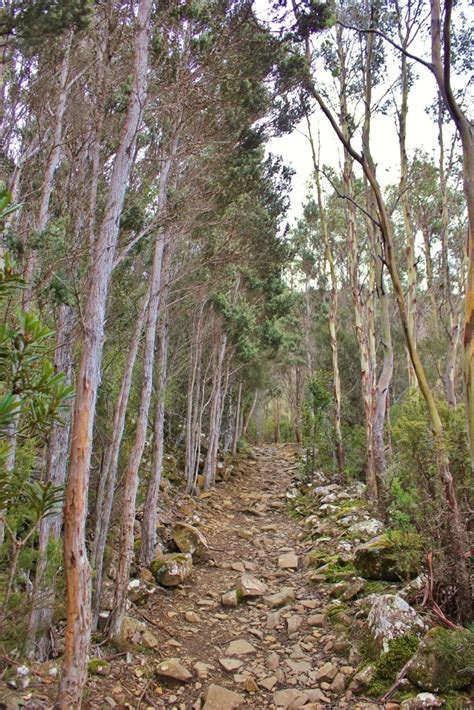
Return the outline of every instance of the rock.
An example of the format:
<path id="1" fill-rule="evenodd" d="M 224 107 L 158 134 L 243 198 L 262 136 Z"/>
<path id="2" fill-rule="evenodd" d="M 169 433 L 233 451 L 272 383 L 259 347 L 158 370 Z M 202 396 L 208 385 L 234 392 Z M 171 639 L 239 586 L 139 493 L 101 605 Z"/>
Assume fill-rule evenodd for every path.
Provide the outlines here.
<path id="1" fill-rule="evenodd" d="M 237 588 L 237 593 L 241 595 L 243 599 L 249 598 L 253 598 L 262 596 L 266 593 L 267 589 L 266 585 L 262 582 L 248 574 L 243 574 L 240 578 Z"/>
<path id="2" fill-rule="evenodd" d="M 285 587 L 281 589 L 281 591 L 275 594 L 268 596 L 264 597 L 264 602 L 271 608 L 278 608 L 283 606 L 287 604 L 295 599 L 295 591 L 293 588 Z"/>
<path id="3" fill-rule="evenodd" d="M 270 612 L 267 617 L 266 626 L 266 628 L 271 630 L 276 628 L 280 623 L 281 617 L 281 611 L 278 611 L 274 612 Z"/>
<path id="4" fill-rule="evenodd" d="M 150 568 L 157 582 L 163 586 L 168 587 L 173 587 L 183 583 L 190 575 L 192 571 L 192 555 L 189 553 L 178 553 L 174 554 L 167 554 L 160 556 L 153 561 Z"/>
<path id="5" fill-rule="evenodd" d="M 164 660 L 159 663 L 156 669 L 157 675 L 163 678 L 183 683 L 188 681 L 192 678 L 192 674 L 183 666 L 177 658 L 170 658 Z"/>
<path id="6" fill-rule="evenodd" d="M 231 590 L 221 595 L 221 602 L 222 606 L 230 608 L 234 608 L 238 606 L 239 599 L 238 598 L 238 594 L 236 590 Z"/>
<path id="7" fill-rule="evenodd" d="M 326 616 L 325 614 L 321 614 L 317 613 L 319 614 L 313 614 L 308 617 L 307 622 L 309 626 L 322 628 L 326 626 Z"/>
<path id="8" fill-rule="evenodd" d="M 226 652 L 230 657 L 234 655 L 239 656 L 250 654 L 255 654 L 257 649 L 253 646 L 244 639 L 238 639 L 231 642 L 227 648 Z"/>
<path id="9" fill-rule="evenodd" d="M 138 604 L 142 603 L 147 600 L 152 590 L 151 590 L 147 584 L 140 579 L 132 579 L 129 583 L 127 589 L 127 593 L 128 597 L 133 603 Z"/>
<path id="10" fill-rule="evenodd" d="M 141 645 L 147 648 L 155 648 L 159 645 L 159 641 L 156 636 L 149 631 L 145 623 L 131 617 L 125 615 L 122 625 L 121 633 L 123 640 L 127 641 L 136 645 Z"/>
<path id="11" fill-rule="evenodd" d="M 180 552 L 189 552 L 192 556 L 193 560 L 201 560 L 206 558 L 209 550 L 207 541 L 202 532 L 193 526 L 186 523 L 178 523 L 172 527 L 171 536 L 174 543 Z"/>
<path id="12" fill-rule="evenodd" d="M 321 681 L 326 681 L 328 682 L 333 681 L 338 672 L 337 666 L 330 662 L 326 662 L 317 672 L 316 670 L 315 676 L 316 680 Z"/>
<path id="13" fill-rule="evenodd" d="M 269 655 L 266 660 L 266 664 L 269 669 L 271 670 L 275 670 L 280 664 L 280 659 L 279 655 L 275 652 L 274 651 L 269 654 Z"/>
<path id="14" fill-rule="evenodd" d="M 248 676 L 245 681 L 244 683 L 244 687 L 247 692 L 252 693 L 258 692 L 258 687 L 253 677 L 249 676 Z"/>
<path id="15" fill-rule="evenodd" d="M 347 601 L 354 599 L 356 597 L 364 590 L 365 584 L 364 580 L 358 579 L 352 583 L 348 586 L 341 596 L 341 599 Z"/>
<path id="16" fill-rule="evenodd" d="M 243 663 L 240 659 L 230 658 L 224 657 L 219 659 L 220 665 L 228 672 L 232 672 L 242 667 Z"/>
<path id="17" fill-rule="evenodd" d="M 211 684 L 206 690 L 203 695 L 204 704 L 201 710 L 233 710 L 244 702 L 244 697 L 219 685 Z"/>
<path id="18" fill-rule="evenodd" d="M 425 708 L 435 708 L 445 706 L 445 700 L 431 693 L 421 693 L 414 697 L 403 700 L 400 706 L 400 710 L 422 710 Z"/>
<path id="19" fill-rule="evenodd" d="M 196 612 L 192 611 L 186 611 L 185 614 L 185 618 L 187 622 L 192 624 L 196 624 L 200 623 L 200 618 L 198 614 Z"/>
<path id="20" fill-rule="evenodd" d="M 420 635 L 426 628 L 423 620 L 407 602 L 397 595 L 372 595 L 371 600 L 371 608 L 368 615 L 367 624 L 378 651 L 389 651 L 389 640 L 408 634 Z"/>
<path id="21" fill-rule="evenodd" d="M 273 702 L 275 706 L 279 707 L 295 709 L 303 705 L 307 702 L 308 698 L 307 694 L 299 690 L 291 688 L 276 691 L 273 695 Z"/>
<path id="22" fill-rule="evenodd" d="M 374 676 L 375 671 L 374 666 L 370 665 L 360 671 L 353 677 L 352 681 L 349 686 L 349 690 L 350 690 L 356 693 L 360 693 L 366 690 L 369 686 Z"/>
<path id="23" fill-rule="evenodd" d="M 325 695 L 321 689 L 317 688 L 314 689 L 310 689 L 306 691 L 307 694 L 311 703 L 318 703 L 320 702 L 325 703 L 329 703 L 330 699 Z"/>
<path id="24" fill-rule="evenodd" d="M 287 620 L 287 625 L 288 635 L 291 636 L 297 632 L 301 625 L 303 620 L 301 616 L 295 615 L 291 615 Z"/>
<path id="25" fill-rule="evenodd" d="M 407 672 L 407 676 L 412 683 L 427 691 L 443 693 L 452 690 L 459 690 L 468 686 L 474 681 L 474 665 L 472 661 L 474 657 L 474 632 L 468 630 L 454 631 L 435 626 L 427 632 L 421 643 Z"/>
<path id="26" fill-rule="evenodd" d="M 273 675 L 272 676 L 268 676 L 258 681 L 258 685 L 259 685 L 267 690 L 271 692 L 275 686 L 278 682 L 278 680 L 277 676 Z"/>
<path id="27" fill-rule="evenodd" d="M 409 577 L 416 577 L 421 563 L 420 539 L 417 535 L 406 533 L 402 536 L 393 536 L 388 534 L 380 535 L 357 547 L 354 556 L 354 565 L 359 575 L 366 579 L 394 581 L 404 580 Z"/>
<path id="28" fill-rule="evenodd" d="M 287 554 L 280 555 L 278 559 L 278 567 L 281 569 L 289 569 L 296 570 L 298 567 L 299 562 L 297 554 L 292 553 L 285 553 Z"/>
<path id="29" fill-rule="evenodd" d="M 334 678 L 331 684 L 331 690 L 339 694 L 343 693 L 345 689 L 345 678 L 343 673 L 338 672 Z"/>
<path id="30" fill-rule="evenodd" d="M 353 524 L 348 528 L 348 533 L 355 537 L 365 539 L 370 539 L 381 534 L 384 529 L 384 524 L 379 520 L 372 518 L 372 519 L 360 521 Z"/>

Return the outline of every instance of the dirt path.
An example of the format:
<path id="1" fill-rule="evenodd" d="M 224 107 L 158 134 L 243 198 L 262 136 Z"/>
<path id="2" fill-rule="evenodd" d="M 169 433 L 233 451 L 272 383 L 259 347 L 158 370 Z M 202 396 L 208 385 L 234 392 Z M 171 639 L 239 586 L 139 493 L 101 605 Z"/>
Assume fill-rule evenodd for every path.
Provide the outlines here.
<path id="1" fill-rule="evenodd" d="M 293 447 L 267 447 L 254 450 L 253 458 L 243 462 L 231 479 L 220 484 L 207 496 L 183 503 L 181 514 L 204 532 L 211 548 L 211 558 L 195 566 L 192 576 L 180 587 L 169 591 L 160 587 L 144 605 L 136 605 L 130 613 L 147 624 L 148 629 L 159 639 L 159 646 L 146 652 L 133 650 L 110 656 L 107 647 L 95 646 L 95 653 L 110 660 L 102 675 L 91 675 L 85 695 L 84 708 L 115 708 L 191 710 L 201 707 L 201 697 L 211 683 L 241 695 L 242 703 L 228 705 L 218 689 L 216 704 L 208 703 L 204 709 L 221 710 L 237 707 L 258 709 L 271 708 L 327 708 L 376 709 L 379 705 L 353 698 L 348 686 L 355 671 L 346 644 L 326 623 L 321 612 L 329 597 L 329 585 L 312 583 L 304 559 L 310 543 L 304 541 L 303 528 L 287 511 L 287 493 L 298 466 Z M 264 595 L 243 601 L 235 608 L 224 607 L 221 602 L 222 593 L 236 588 L 244 572 L 264 583 L 267 589 Z M 184 683 L 169 683 L 156 676 L 157 665 L 167 658 L 174 658 L 193 675 Z M 287 598 L 283 606 L 272 595 L 280 593 Z"/>

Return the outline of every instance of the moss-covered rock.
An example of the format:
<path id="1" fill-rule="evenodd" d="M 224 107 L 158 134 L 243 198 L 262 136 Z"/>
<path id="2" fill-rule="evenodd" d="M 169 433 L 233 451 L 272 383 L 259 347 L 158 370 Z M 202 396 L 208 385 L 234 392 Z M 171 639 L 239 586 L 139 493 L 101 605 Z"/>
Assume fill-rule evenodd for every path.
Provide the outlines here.
<path id="1" fill-rule="evenodd" d="M 202 559 L 205 559 L 208 553 L 208 547 L 206 539 L 200 530 L 186 523 L 177 523 L 172 530 L 172 538 L 179 551 L 183 553 L 190 553 L 195 561 Z"/>
<path id="2" fill-rule="evenodd" d="M 388 644 L 388 650 L 380 655 L 380 656 L 373 666 L 374 670 L 368 689 L 368 694 L 374 697 L 380 697 L 392 686 L 399 672 L 415 653 L 419 644 L 419 639 L 414 635 L 407 634 L 390 640 Z"/>
<path id="3" fill-rule="evenodd" d="M 88 666 L 88 673 L 94 675 L 107 675 L 110 671 L 110 667 L 108 661 L 104 659 L 94 658 L 89 661 Z"/>
<path id="4" fill-rule="evenodd" d="M 422 559 L 421 540 L 419 536 L 413 533 L 404 533 L 397 531 L 380 535 L 357 547 L 354 556 L 354 565 L 359 575 L 370 580 L 383 580 L 392 581 L 403 580 L 413 577 L 418 574 Z"/>
<path id="5" fill-rule="evenodd" d="M 173 587 L 183 583 L 189 576 L 192 571 L 192 557 L 190 553 L 177 553 L 161 555 L 154 560 L 151 564 L 150 569 L 154 576 L 157 582 L 163 586 L 169 587 Z"/>
<path id="6" fill-rule="evenodd" d="M 387 652 L 393 639 L 409 635 L 414 635 L 420 638 L 426 629 L 424 621 L 408 603 L 397 595 L 386 594 L 384 595 L 372 595 L 371 600 L 371 607 L 367 617 L 367 625 L 375 646 L 380 651 Z"/>
<path id="7" fill-rule="evenodd" d="M 454 631 L 439 627 L 435 627 L 426 634 L 419 647 L 416 655 L 407 673 L 408 678 L 419 687 L 427 691 L 444 693 L 448 691 L 462 689 L 474 682 L 474 632 L 467 629 L 460 631 Z"/>

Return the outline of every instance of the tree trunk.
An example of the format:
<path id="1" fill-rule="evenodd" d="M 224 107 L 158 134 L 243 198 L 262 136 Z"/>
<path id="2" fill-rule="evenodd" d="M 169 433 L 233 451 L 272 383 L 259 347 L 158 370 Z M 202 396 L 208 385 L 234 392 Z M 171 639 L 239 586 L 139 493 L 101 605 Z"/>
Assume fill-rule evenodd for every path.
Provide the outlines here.
<path id="1" fill-rule="evenodd" d="M 63 513 L 43 517 L 40 523 L 39 532 L 38 559 L 36 568 L 31 611 L 28 628 L 27 655 L 41 661 L 47 660 L 51 651 L 50 630 L 54 611 L 56 575 L 48 575 L 49 562 L 48 557 L 50 544 L 59 543 Z M 50 482 L 55 486 L 62 486 L 66 479 L 71 421 L 71 412 L 69 408 L 65 413 L 61 422 L 56 422 L 53 427 L 48 446 L 48 455 L 46 467 L 45 482 Z M 73 334 L 76 319 L 71 306 L 61 305 L 59 309 L 56 337 L 56 347 L 54 361 L 56 371 L 64 373 L 66 383 L 71 385 L 73 377 L 74 341 Z"/>
<path id="2" fill-rule="evenodd" d="M 71 460 L 64 509 L 64 561 L 66 581 L 66 608 L 67 616 L 63 670 L 57 704 L 61 710 L 81 707 L 81 697 L 87 674 L 87 662 L 91 629 L 90 573 L 86 547 L 86 522 L 92 440 L 97 395 L 100 379 L 106 304 L 125 192 L 132 167 L 136 138 L 146 97 L 149 35 L 149 22 L 152 0 L 140 0 L 136 24 L 133 79 L 128 109 L 113 166 L 101 228 L 92 255 L 84 311 L 85 332 L 77 382 L 71 441 Z"/>
<path id="3" fill-rule="evenodd" d="M 142 566 L 147 566 L 154 560 L 156 544 L 156 528 L 159 492 L 163 466 L 164 439 L 165 400 L 167 377 L 168 341 L 168 325 L 166 307 L 166 303 L 169 272 L 170 246 L 166 244 L 163 262 L 162 287 L 162 312 L 158 334 L 159 345 L 156 363 L 158 373 L 157 394 L 154 425 L 154 440 L 152 466 L 144 508 L 141 535 L 141 545 L 140 558 Z"/>
<path id="4" fill-rule="evenodd" d="M 102 588 L 104 555 L 108 530 L 111 516 L 121 443 L 124 429 L 133 373 L 149 303 L 149 293 L 147 293 L 143 300 L 133 335 L 130 342 L 120 389 L 115 407 L 111 437 L 105 452 L 104 461 L 99 482 L 95 512 L 95 531 L 91 557 L 91 561 L 95 572 L 92 599 L 92 606 L 93 628 L 96 629 L 99 613 Z"/>
<path id="5" fill-rule="evenodd" d="M 145 344 L 142 380 L 142 389 L 134 442 L 126 467 L 121 518 L 118 567 L 115 587 L 114 604 L 110 619 L 109 633 L 110 639 L 120 640 L 123 619 L 125 612 L 127 590 L 129 579 L 129 574 L 133 553 L 134 530 L 136 499 L 139 481 L 139 469 L 145 446 L 149 411 L 152 391 L 156 331 L 161 292 L 161 278 L 163 271 L 164 237 L 160 233 L 155 245 L 152 270 L 150 277 L 150 293 L 145 335 Z"/>
<path id="6" fill-rule="evenodd" d="M 240 434 L 241 411 L 242 391 L 242 382 L 239 382 L 237 401 L 236 407 L 234 428 L 232 441 L 231 452 L 233 456 L 236 456 Z"/>
<path id="7" fill-rule="evenodd" d="M 212 385 L 211 411 L 210 412 L 209 427 L 208 450 L 204 467 L 204 490 L 209 490 L 214 483 L 217 463 L 217 457 L 219 442 L 220 428 L 220 424 L 222 412 L 222 375 L 223 363 L 226 351 L 227 337 L 225 333 L 221 336 L 219 347 L 216 356 L 216 363 Z"/>

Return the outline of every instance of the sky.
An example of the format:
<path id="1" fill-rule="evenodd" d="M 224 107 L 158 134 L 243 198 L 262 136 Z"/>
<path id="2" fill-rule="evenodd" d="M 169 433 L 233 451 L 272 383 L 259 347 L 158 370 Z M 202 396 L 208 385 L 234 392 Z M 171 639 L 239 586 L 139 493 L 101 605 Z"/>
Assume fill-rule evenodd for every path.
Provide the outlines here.
<path id="1" fill-rule="evenodd" d="M 428 69 L 416 63 L 414 70 L 416 77 L 410 92 L 407 125 L 407 147 L 409 159 L 417 148 L 433 155 L 437 145 L 437 125 L 426 113 L 426 107 L 434 102 L 436 94 L 436 86 L 434 77 Z M 308 191 L 308 181 L 311 175 L 312 165 L 311 150 L 306 134 L 306 124 L 304 120 L 289 134 L 271 139 L 268 145 L 269 152 L 282 156 L 284 162 L 292 167 L 295 172 L 292 183 L 291 204 L 288 216 L 290 222 L 294 221 L 301 213 L 301 206 Z M 388 115 L 377 115 L 373 117 L 371 139 L 372 153 L 377 164 L 377 173 L 382 186 L 399 181 L 399 149 L 395 115 L 391 108 Z M 320 135 L 321 145 L 321 162 L 338 169 L 341 159 L 341 150 L 339 142 L 326 117 L 316 109 L 311 119 L 313 136 Z M 264 20 L 270 17 L 268 0 L 256 0 L 255 6 L 259 19 Z M 396 55 L 388 62 L 388 79 L 398 77 L 399 61 Z M 421 54 L 427 59 L 428 47 L 416 46 L 412 52 Z M 399 99 L 396 88 L 392 96 Z"/>

